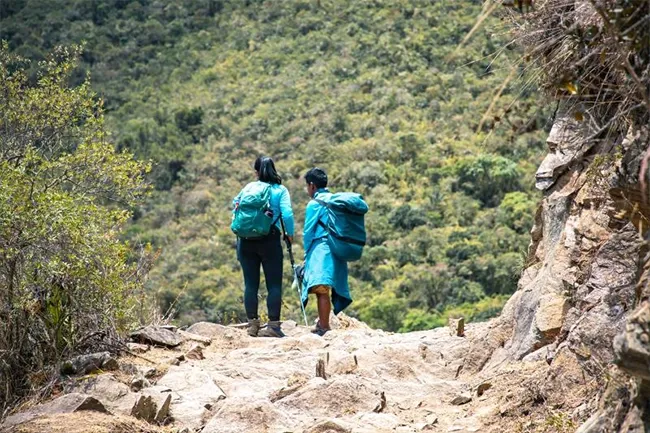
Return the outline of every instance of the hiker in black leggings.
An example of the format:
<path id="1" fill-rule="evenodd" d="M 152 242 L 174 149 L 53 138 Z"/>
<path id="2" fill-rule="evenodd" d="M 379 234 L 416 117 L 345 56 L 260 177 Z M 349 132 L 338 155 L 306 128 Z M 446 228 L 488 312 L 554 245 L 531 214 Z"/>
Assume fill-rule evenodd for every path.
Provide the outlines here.
<path id="1" fill-rule="evenodd" d="M 268 293 L 267 300 L 268 317 L 270 322 L 279 321 L 281 312 L 283 265 L 283 253 L 280 230 L 273 226 L 269 235 L 259 240 L 239 239 L 237 253 L 242 269 L 245 282 L 244 305 L 249 322 L 258 318 L 258 291 L 260 283 L 260 264 L 263 269 Z"/>
<path id="2" fill-rule="evenodd" d="M 248 332 L 250 336 L 283 337 L 280 319 L 281 314 L 283 263 L 283 249 L 281 243 L 281 224 L 279 218 L 283 219 L 289 239 L 293 239 L 294 221 L 289 192 L 281 183 L 281 179 L 276 170 L 272 159 L 267 157 L 260 157 L 255 162 L 254 166 L 259 182 L 264 182 L 271 185 L 271 194 L 270 203 L 273 213 L 274 223 L 269 234 L 261 238 L 253 239 L 238 238 L 237 247 L 237 256 L 242 268 L 245 283 L 244 302 L 249 325 Z M 263 269 L 268 293 L 267 304 L 269 322 L 265 329 L 260 330 L 260 322 L 258 314 L 258 294 L 260 282 L 260 265 Z M 234 200 L 235 207 L 239 202 L 241 192 Z"/>

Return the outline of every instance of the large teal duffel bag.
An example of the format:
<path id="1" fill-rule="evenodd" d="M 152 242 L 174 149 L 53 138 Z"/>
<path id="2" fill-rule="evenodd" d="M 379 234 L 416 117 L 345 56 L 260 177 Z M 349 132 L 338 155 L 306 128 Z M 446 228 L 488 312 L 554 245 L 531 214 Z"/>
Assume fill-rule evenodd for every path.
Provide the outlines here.
<path id="1" fill-rule="evenodd" d="M 338 259 L 346 261 L 355 261 L 360 259 L 366 242 L 366 235 L 364 218 L 369 209 L 368 206 L 360 194 L 348 192 L 334 193 L 323 199 L 315 199 L 318 203 L 327 208 L 327 224 L 319 222 L 328 232 L 328 243 L 332 252 Z"/>

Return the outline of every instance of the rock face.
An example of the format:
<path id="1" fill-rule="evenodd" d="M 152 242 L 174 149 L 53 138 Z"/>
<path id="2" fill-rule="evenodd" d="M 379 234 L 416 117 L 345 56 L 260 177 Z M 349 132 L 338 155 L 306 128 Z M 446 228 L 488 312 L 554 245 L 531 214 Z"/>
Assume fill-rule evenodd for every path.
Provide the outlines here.
<path id="1" fill-rule="evenodd" d="M 648 131 L 631 129 L 625 134 L 611 132 L 606 139 L 592 139 L 600 136 L 594 120 L 577 121 L 575 114 L 568 109 L 561 112 L 548 137 L 549 153 L 536 173 L 537 187 L 545 192 L 535 219 L 526 267 L 519 282 L 519 289 L 508 302 L 495 329 L 507 338 L 493 338 L 476 345 L 491 345 L 492 354 L 479 359 L 475 353 L 473 363 L 486 371 L 495 371 L 501 366 L 520 360 L 528 362 L 545 361 L 551 366 L 544 385 L 548 388 L 571 377 L 568 371 L 580 372 L 595 388 L 604 387 L 603 366 L 610 365 L 617 358 L 621 367 L 637 377 L 648 380 L 650 359 L 647 304 L 631 315 L 640 298 L 637 285 L 645 251 L 644 242 L 640 234 L 647 226 L 648 206 L 642 202 L 638 182 L 640 162 L 648 144 Z M 589 422 L 592 427 L 583 427 L 583 432 L 620 431 L 624 418 L 605 428 L 603 423 L 617 418 L 605 411 L 606 404 L 601 402 L 601 409 Z M 634 394 L 642 396 L 646 385 L 642 384 L 625 399 L 621 395 L 622 389 L 612 392 L 633 406 Z M 612 345 L 616 336 L 616 354 Z M 596 394 L 585 391 L 584 396 Z"/>
<path id="2" fill-rule="evenodd" d="M 553 352 L 566 350 L 587 355 L 607 364 L 614 359 L 611 343 L 615 335 L 624 330 L 626 314 L 635 304 L 635 289 L 640 261 L 642 241 L 633 222 L 614 212 L 617 198 L 612 192 L 636 188 L 639 158 L 644 149 L 644 142 L 631 134 L 620 145 L 623 157 L 612 157 L 611 151 L 619 137 L 593 142 L 586 139 L 596 132 L 585 122 L 575 121 L 572 112 L 566 112 L 554 124 L 548 139 L 551 151 L 537 172 L 537 187 L 545 191 L 533 229 L 527 267 L 519 283 L 519 292 L 510 300 L 502 321 L 512 329 L 512 337 L 505 348 L 510 359 L 521 359 L 545 346 L 553 345 Z M 593 160 L 600 164 L 595 170 Z"/>
<path id="3" fill-rule="evenodd" d="M 630 374 L 650 383 L 650 300 L 645 300 L 630 318 L 625 332 L 618 335 L 614 341 L 614 348 L 616 353 L 619 366 Z"/>

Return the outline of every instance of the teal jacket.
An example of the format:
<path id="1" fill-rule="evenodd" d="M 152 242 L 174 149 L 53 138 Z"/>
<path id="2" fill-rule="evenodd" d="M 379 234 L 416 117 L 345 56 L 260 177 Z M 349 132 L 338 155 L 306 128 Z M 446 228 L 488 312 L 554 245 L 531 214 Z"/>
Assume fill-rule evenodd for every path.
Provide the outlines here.
<path id="1" fill-rule="evenodd" d="M 311 200 L 307 205 L 304 225 L 303 238 L 305 257 L 305 271 L 302 292 L 302 301 L 306 306 L 309 288 L 319 285 L 332 286 L 332 301 L 335 315 L 346 308 L 352 301 L 350 294 L 348 282 L 348 269 L 347 262 L 340 260 L 333 256 L 327 242 L 328 234 L 323 225 L 327 224 L 327 213 L 325 208 L 315 200 Z M 327 199 L 331 193 L 326 189 L 319 189 L 313 198 Z"/>
<path id="2" fill-rule="evenodd" d="M 275 219 L 282 213 L 282 218 L 285 224 L 287 235 L 292 236 L 294 235 L 294 219 L 289 192 L 287 188 L 280 184 L 271 184 L 271 194 L 270 203 Z M 235 208 L 240 199 L 241 192 L 233 199 L 233 206 Z M 281 231 L 281 227 L 279 219 L 274 224 Z"/>

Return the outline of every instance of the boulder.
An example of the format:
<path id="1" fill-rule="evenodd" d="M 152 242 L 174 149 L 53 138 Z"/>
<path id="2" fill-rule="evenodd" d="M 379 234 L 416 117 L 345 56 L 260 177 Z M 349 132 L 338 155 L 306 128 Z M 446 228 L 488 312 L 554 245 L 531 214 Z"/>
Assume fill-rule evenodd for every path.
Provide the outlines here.
<path id="1" fill-rule="evenodd" d="M 4 423 L 0 425 L 2 431 L 11 427 L 28 422 L 38 417 L 50 415 L 76 412 L 81 411 L 94 411 L 104 413 L 108 413 L 108 411 L 100 401 L 93 397 L 85 394 L 77 393 L 71 393 L 60 397 L 47 403 L 35 407 L 25 412 L 20 413 L 7 417 Z"/>
<path id="2" fill-rule="evenodd" d="M 101 370 L 111 371 L 119 368 L 119 364 L 115 358 L 108 352 L 100 352 L 96 353 L 81 355 L 64 362 L 62 365 L 60 370 L 62 374 L 69 375 L 75 374 L 82 375 L 92 373 Z"/>
<path id="3" fill-rule="evenodd" d="M 169 388 L 161 386 L 153 386 L 143 390 L 142 394 L 152 399 L 156 406 L 156 410 L 153 419 L 148 421 L 163 424 L 169 416 L 170 407 L 172 399 L 172 392 Z"/>
<path id="4" fill-rule="evenodd" d="M 128 414 L 136 418 L 152 423 L 163 424 L 169 415 L 169 410 L 172 398 L 171 391 L 166 388 L 161 387 L 165 392 L 148 389 L 135 395 L 134 402 Z"/>
<path id="5" fill-rule="evenodd" d="M 179 330 L 178 333 L 181 337 L 187 341 L 193 341 L 201 343 L 207 346 L 211 344 L 212 340 L 210 337 L 207 337 L 189 332 L 181 330 Z"/>
<path id="6" fill-rule="evenodd" d="M 502 313 L 500 322 L 512 338 L 504 346 L 510 359 L 521 359 L 555 340 L 559 343 L 557 351 L 569 350 L 587 355 L 605 366 L 614 360 L 612 341 L 615 335 L 624 330 L 626 313 L 635 305 L 635 293 L 643 241 L 639 233 L 646 229 L 648 207 L 638 186 L 640 166 L 647 147 L 647 128 L 632 128 L 626 136 L 620 131 L 596 143 L 591 138 L 597 131 L 594 126 L 603 119 L 593 122 L 576 122 L 570 107 L 562 106 L 548 138 L 549 153 L 536 174 L 539 188 L 545 192 L 535 218 L 526 266 L 519 282 L 519 289 Z M 599 180 L 595 182 L 588 161 L 602 157 L 606 162 L 599 166 Z M 621 158 L 611 158 L 613 147 Z"/>
<path id="7" fill-rule="evenodd" d="M 110 411 L 117 414 L 128 415 L 149 422 L 161 422 L 167 417 L 171 400 L 171 390 L 166 387 L 158 386 L 141 390 L 144 386 L 150 384 L 143 378 L 135 379 L 144 381 L 139 385 L 130 387 L 120 382 L 111 374 L 103 374 L 86 380 L 77 386 L 77 390 L 98 400 Z M 131 392 L 132 389 L 142 392 Z"/>
<path id="8" fill-rule="evenodd" d="M 143 343 L 173 348 L 179 345 L 183 342 L 183 338 L 178 334 L 162 327 L 152 326 L 147 326 L 131 333 L 130 336 L 135 342 Z"/>
<path id="9" fill-rule="evenodd" d="M 543 338 L 546 343 L 551 342 L 559 333 L 562 327 L 569 306 L 568 301 L 564 296 L 554 293 L 549 293 L 540 297 L 538 309 L 535 314 L 535 319 L 537 327 Z"/>
<path id="10" fill-rule="evenodd" d="M 113 374 L 102 374 L 84 380 L 78 384 L 74 390 L 76 392 L 89 395 L 101 401 L 109 410 L 114 411 L 119 405 L 120 401 L 131 393 L 129 386 L 117 380 Z"/>
<path id="11" fill-rule="evenodd" d="M 172 399 L 172 389 L 158 385 L 144 389 L 141 394 L 151 399 L 155 405 L 155 412 L 152 412 L 153 418 L 147 419 L 150 422 L 155 422 L 159 424 L 163 424 L 169 416 L 170 407 Z"/>
<path id="12" fill-rule="evenodd" d="M 208 373 L 196 367 L 186 364 L 181 367 L 171 366 L 166 374 L 158 381 L 156 385 L 167 387 L 173 390 L 170 411 L 171 415 L 179 425 L 192 429 L 198 428 L 202 423 L 202 418 L 206 411 L 206 406 L 211 407 L 227 396 Z"/>
<path id="13" fill-rule="evenodd" d="M 216 338 L 223 337 L 227 333 L 232 330 L 227 327 L 222 325 L 209 322 L 199 322 L 194 324 L 187 329 L 187 332 L 190 333 L 209 338 Z"/>

